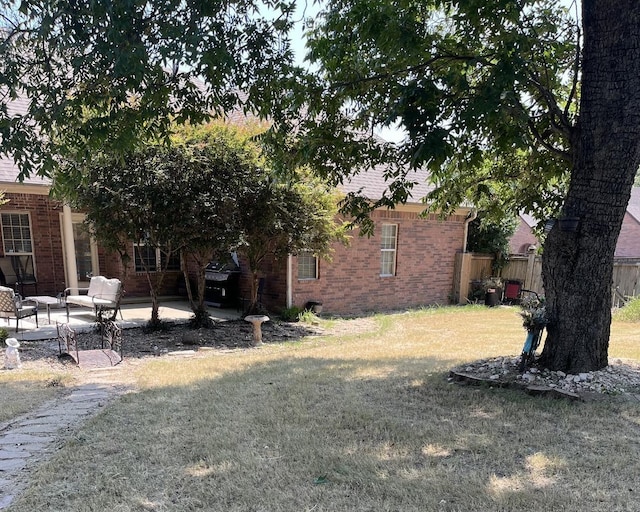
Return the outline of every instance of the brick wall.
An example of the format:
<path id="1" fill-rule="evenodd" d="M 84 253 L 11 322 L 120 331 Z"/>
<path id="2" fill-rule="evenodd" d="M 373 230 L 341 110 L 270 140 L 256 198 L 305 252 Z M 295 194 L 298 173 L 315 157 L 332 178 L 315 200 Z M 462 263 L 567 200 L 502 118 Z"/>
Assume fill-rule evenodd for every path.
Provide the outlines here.
<path id="1" fill-rule="evenodd" d="M 133 257 L 133 244 L 130 244 L 131 251 L 129 255 L 131 259 L 128 270 L 125 275 L 123 263 L 119 254 L 107 251 L 103 249 L 99 249 L 99 267 L 102 274 L 109 277 L 117 277 L 122 281 L 125 292 L 124 298 L 137 298 L 150 296 L 150 288 L 146 273 L 142 272 L 135 272 Z M 181 271 L 166 272 L 159 295 L 178 295 L 178 280 L 183 275 Z"/>
<path id="2" fill-rule="evenodd" d="M 6 193 L 5 198 L 9 201 L 0 207 L 0 212 L 29 213 L 34 249 L 34 267 L 38 283 L 37 288 L 38 294 L 55 296 L 66 288 L 63 254 L 63 247 L 61 223 L 62 204 L 43 194 L 28 194 Z M 101 275 L 123 279 L 124 275 L 122 263 L 118 254 L 107 252 L 104 248 L 99 248 L 99 267 Z M 145 273 L 136 273 L 131 268 L 124 282 L 126 297 L 149 297 L 149 287 Z M 182 272 L 169 272 L 165 278 L 160 295 L 176 295 L 178 279 Z M 25 286 L 25 295 L 35 294 L 34 286 Z M 0 246 L 0 254 L 4 257 L 4 248 Z"/>
<path id="3" fill-rule="evenodd" d="M 538 240 L 527 223 L 521 219 L 514 234 L 510 240 L 510 252 L 513 254 L 528 254 L 528 247 L 532 245 L 538 246 L 539 244 Z"/>
<path id="4" fill-rule="evenodd" d="M 30 218 L 32 235 L 34 260 L 34 267 L 38 283 L 37 290 L 40 295 L 55 295 L 65 289 L 65 280 L 60 219 L 62 208 L 61 202 L 52 200 L 46 195 L 6 193 L 5 198 L 9 201 L 0 207 L 0 212 L 30 213 Z M 25 285 L 24 294 L 29 295 L 35 294 L 35 287 Z M 5 247 L 0 247 L 3 256 Z"/>
<path id="5" fill-rule="evenodd" d="M 303 307 L 310 300 L 323 302 L 323 312 L 346 314 L 388 310 L 434 304 L 449 304 L 452 289 L 455 253 L 462 249 L 464 232 L 464 216 L 453 216 L 443 222 L 433 215 L 421 219 L 416 213 L 395 211 L 379 211 L 372 214 L 376 224 L 375 236 L 370 238 L 360 236 L 354 232 L 349 246 L 336 245 L 332 263 L 319 260 L 319 279 L 298 281 L 297 276 L 297 259 L 293 258 L 293 304 Z M 381 262 L 380 237 L 382 223 L 398 224 L 396 276 L 380 277 Z"/>

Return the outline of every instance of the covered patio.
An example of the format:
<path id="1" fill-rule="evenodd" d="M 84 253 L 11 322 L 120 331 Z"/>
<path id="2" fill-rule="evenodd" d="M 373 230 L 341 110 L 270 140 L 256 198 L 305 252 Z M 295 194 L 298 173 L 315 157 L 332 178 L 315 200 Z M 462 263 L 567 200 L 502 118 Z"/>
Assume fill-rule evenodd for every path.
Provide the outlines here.
<path id="1" fill-rule="evenodd" d="M 0 328 L 4 328 L 9 332 L 9 336 L 22 340 L 29 340 L 52 339 L 57 337 L 56 323 L 67 323 L 66 309 L 62 306 L 53 305 L 50 310 L 50 322 L 48 317 L 46 307 L 40 306 L 38 312 L 38 328 L 34 316 L 19 320 L 19 330 L 16 334 L 15 320 L 5 321 L 0 320 Z M 121 308 L 122 316 L 118 313 L 116 321 L 119 326 L 124 329 L 142 326 L 151 319 L 151 304 L 146 302 L 123 304 Z M 160 303 L 159 315 L 162 320 L 169 321 L 186 321 L 192 316 L 192 312 L 187 301 L 173 300 Z M 68 323 L 76 332 L 87 331 L 93 329 L 96 323 L 95 316 L 92 311 L 86 308 L 71 308 Z M 207 309 L 211 317 L 217 321 L 235 320 L 241 318 L 241 313 L 235 309 L 225 309 L 213 307 L 208 307 Z"/>

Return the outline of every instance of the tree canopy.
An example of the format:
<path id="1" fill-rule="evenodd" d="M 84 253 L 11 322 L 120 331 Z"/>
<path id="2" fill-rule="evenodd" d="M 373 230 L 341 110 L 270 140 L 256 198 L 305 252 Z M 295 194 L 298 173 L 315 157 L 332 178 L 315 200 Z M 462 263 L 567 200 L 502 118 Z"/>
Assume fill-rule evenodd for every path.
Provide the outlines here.
<path id="1" fill-rule="evenodd" d="M 559 210 L 565 193 L 572 150 L 570 140 L 579 101 L 579 27 L 567 11 L 554 0 L 498 1 L 408 1 L 398 2 L 358 0 L 329 1 L 310 25 L 307 59 L 317 71 L 305 83 L 306 94 L 297 97 L 304 102 L 308 115 L 301 121 L 278 119 L 283 131 L 272 136 L 285 148 L 288 128 L 294 128 L 297 136 L 292 148 L 286 148 L 338 182 L 346 175 L 385 162 L 392 185 L 378 204 L 389 205 L 405 200 L 411 185 L 404 178 L 408 168 L 428 166 L 437 189 L 428 198 L 433 207 L 449 212 L 465 199 L 488 200 L 502 211 L 524 209 L 544 217 Z M 379 127 L 399 127 L 406 136 L 399 145 L 386 144 L 374 134 Z M 297 119 L 298 106 L 292 107 L 293 117 Z"/>
<path id="2" fill-rule="evenodd" d="M 338 180 L 351 171 L 358 171 L 373 163 L 386 163 L 392 183 L 387 196 L 377 204 L 392 204 L 406 196 L 405 169 L 426 165 L 437 188 L 426 200 L 446 212 L 465 199 L 493 201 L 498 211 L 526 209 L 542 220 L 549 214 L 576 219 L 576 229 L 563 231 L 557 223 L 546 238 L 543 259 L 543 276 L 549 320 L 541 363 L 553 369 L 576 372 L 603 368 L 607 363 L 614 250 L 640 157 L 640 121 L 636 115 L 640 102 L 640 4 L 631 0 L 594 2 L 585 1 L 573 17 L 553 0 L 405 0 L 401 1 L 339 0 L 328 2 L 311 26 L 308 57 L 315 70 L 306 82 L 308 115 L 296 124 L 284 115 L 271 136 L 284 148 L 293 127 L 297 136 L 286 150 L 314 163 L 315 167 Z M 374 135 L 375 127 L 396 125 L 405 130 L 406 138 L 398 146 L 381 143 Z"/>
<path id="3" fill-rule="evenodd" d="M 17 162 L 23 174 L 38 173 L 47 174 L 55 167 L 60 156 L 72 156 L 79 161 L 92 159 L 98 150 L 128 151 L 137 141 L 157 138 L 167 140 L 172 123 L 189 121 L 195 124 L 210 115 L 220 115 L 233 109 L 250 109 L 262 116 L 267 114 L 266 106 L 280 98 L 280 90 L 274 90 L 273 76 L 289 76 L 292 55 L 287 33 L 291 26 L 293 2 L 264 0 L 205 1 L 152 0 L 76 2 L 72 0 L 0 0 L 0 122 L 1 152 Z"/>

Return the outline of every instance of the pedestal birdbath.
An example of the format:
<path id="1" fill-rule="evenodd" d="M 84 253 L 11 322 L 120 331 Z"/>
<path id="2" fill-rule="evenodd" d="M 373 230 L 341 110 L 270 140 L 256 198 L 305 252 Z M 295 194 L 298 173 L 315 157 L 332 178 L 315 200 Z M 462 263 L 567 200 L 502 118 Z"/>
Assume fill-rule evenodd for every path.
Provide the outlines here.
<path id="1" fill-rule="evenodd" d="M 262 344 L 262 336 L 261 325 L 262 323 L 270 320 L 268 316 L 264 315 L 249 315 L 244 318 L 245 321 L 252 323 L 253 327 L 253 335 L 254 345 L 257 346 Z"/>

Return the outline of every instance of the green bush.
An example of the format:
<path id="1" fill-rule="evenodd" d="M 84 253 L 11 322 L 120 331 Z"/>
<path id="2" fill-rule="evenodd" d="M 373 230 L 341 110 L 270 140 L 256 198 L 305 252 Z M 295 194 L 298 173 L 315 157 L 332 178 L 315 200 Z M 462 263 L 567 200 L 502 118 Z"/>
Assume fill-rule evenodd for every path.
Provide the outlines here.
<path id="1" fill-rule="evenodd" d="M 299 321 L 299 317 L 302 311 L 299 307 L 295 306 L 291 306 L 291 307 L 283 309 L 280 314 L 280 318 L 284 321 L 291 322 L 295 322 Z"/>
<path id="2" fill-rule="evenodd" d="M 317 323 L 319 320 L 319 318 L 313 311 L 306 309 L 299 314 L 299 320 L 304 323 L 311 324 Z"/>
<path id="3" fill-rule="evenodd" d="M 8 332 L 5 328 L 0 328 L 0 343 L 4 344 L 5 340 L 9 337 L 9 333 Z"/>
<path id="4" fill-rule="evenodd" d="M 632 298 L 627 302 L 625 306 L 614 313 L 614 318 L 617 320 L 629 322 L 640 322 L 640 296 Z"/>

